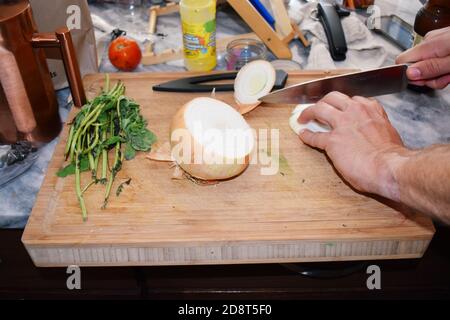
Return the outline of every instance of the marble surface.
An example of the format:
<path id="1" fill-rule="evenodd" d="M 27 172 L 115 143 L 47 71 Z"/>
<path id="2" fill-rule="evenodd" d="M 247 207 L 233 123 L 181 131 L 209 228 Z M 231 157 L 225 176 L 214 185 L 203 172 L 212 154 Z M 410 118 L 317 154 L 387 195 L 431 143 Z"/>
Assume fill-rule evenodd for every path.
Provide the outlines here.
<path id="1" fill-rule="evenodd" d="M 387 112 L 393 124 L 400 133 L 406 145 L 412 148 L 420 148 L 439 143 L 450 143 L 450 88 L 429 95 L 413 93 L 408 91 L 398 94 L 379 97 Z M 158 20 L 158 32 L 163 35 L 156 38 L 145 33 L 147 16 L 145 10 L 137 10 L 133 15 L 129 15 L 123 10 L 111 5 L 97 5 L 91 5 L 91 12 L 103 19 L 105 32 L 96 29 L 96 36 L 101 52 L 99 53 L 103 58 L 100 65 L 101 72 L 113 72 L 117 71 L 106 58 L 106 53 L 102 45 L 108 38 L 108 26 L 119 27 L 128 31 L 129 35 L 134 37 L 143 42 L 149 40 L 156 41 L 155 51 L 178 47 L 181 42 L 179 19 L 176 14 L 163 17 Z M 38 191 L 42 183 L 45 172 L 58 139 L 39 149 L 39 157 L 33 166 L 25 173 L 10 183 L 0 189 L 0 228 L 21 228 L 25 225 L 34 203 Z M 409 23 L 413 23 L 415 14 L 420 6 L 419 0 L 402 0 L 396 1 L 376 0 L 382 15 L 395 13 Z M 248 27 L 230 10 L 218 12 L 217 19 L 218 37 L 249 32 Z M 382 65 L 390 65 L 394 63 L 396 56 L 400 53 L 399 49 L 379 36 L 375 34 L 373 41 L 382 45 L 386 52 L 386 57 Z M 164 64 L 144 67 L 140 66 L 135 72 L 169 71 L 184 71 L 183 60 Z M 295 59 L 303 68 L 307 70 L 310 56 L 310 49 L 303 48 L 300 43 L 295 42 L 290 45 Z M 58 99 L 62 118 L 65 119 L 70 109 L 70 104 L 67 103 L 69 93 L 67 89 L 58 92 Z M 291 0 L 290 16 L 295 18 L 297 14 L 301 16 L 302 4 L 297 0 Z M 352 61 L 348 60 L 337 67 L 355 67 L 364 69 L 365 65 L 364 61 Z M 224 59 L 223 55 L 218 57 L 218 69 L 225 69 Z M 360 15 L 360 20 L 366 20 L 366 15 Z M 311 33 L 306 35 L 311 38 Z"/>
<path id="2" fill-rule="evenodd" d="M 24 173 L 9 183 L 0 188 L 0 228 L 22 228 L 25 226 L 39 190 L 43 181 L 44 176 L 58 140 L 58 138 L 37 150 L 39 155 L 35 163 Z M 60 107 L 59 109 L 62 120 L 66 119 L 72 105 L 67 101 L 70 97 L 70 93 L 68 89 L 64 89 L 57 92 L 58 102 Z"/>

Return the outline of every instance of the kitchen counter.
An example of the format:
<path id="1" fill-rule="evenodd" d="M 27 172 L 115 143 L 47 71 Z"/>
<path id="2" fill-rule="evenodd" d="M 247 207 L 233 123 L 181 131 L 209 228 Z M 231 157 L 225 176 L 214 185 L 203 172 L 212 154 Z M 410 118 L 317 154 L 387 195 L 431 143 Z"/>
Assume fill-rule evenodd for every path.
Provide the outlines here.
<path id="1" fill-rule="evenodd" d="M 378 98 L 384 106 L 393 124 L 400 133 L 406 145 L 412 148 L 420 148 L 439 143 L 450 143 L 450 88 L 427 95 L 408 92 Z M 49 161 L 52 155 L 57 142 L 56 140 L 38 150 L 40 154 L 35 164 L 25 173 L 12 182 L 0 189 L 0 228 L 23 228 L 32 209 L 37 193 L 40 188 Z M 160 18 L 159 22 L 163 33 L 168 35 L 156 43 L 156 51 L 181 43 L 177 15 L 172 15 Z M 233 13 L 228 10 L 224 12 L 218 12 L 218 37 L 222 36 L 249 32 L 244 23 Z M 420 5 L 418 1 L 399 1 L 396 8 L 392 7 L 387 0 L 377 1 L 383 13 L 390 14 L 394 12 L 410 23 L 412 23 L 415 13 Z M 122 13 L 113 7 L 105 5 L 92 5 L 92 13 L 102 15 L 109 23 L 117 25 L 119 21 L 124 21 Z M 380 37 L 376 35 L 374 40 L 381 44 L 386 49 L 387 57 L 383 64 L 390 65 L 401 51 Z M 177 61 L 167 64 L 145 67 L 141 67 L 136 71 L 182 71 L 182 62 Z M 309 52 L 296 42 L 291 45 L 295 60 L 303 67 L 307 67 L 307 59 Z M 67 103 L 69 93 L 67 89 L 58 92 L 58 99 L 62 118 L 65 120 L 71 105 Z M 107 59 L 103 59 L 100 66 L 102 72 L 116 72 Z M 342 67 L 364 68 L 364 64 L 356 65 L 351 61 L 347 61 Z M 144 15 L 134 18 L 133 25 L 139 22 L 144 29 L 145 24 Z M 224 67 L 223 62 L 219 64 L 219 69 Z M 223 61 L 223 57 L 219 57 L 219 61 Z M 291 11 L 291 16 L 296 13 Z"/>
<path id="2" fill-rule="evenodd" d="M 38 151 L 39 155 L 35 163 L 27 171 L 4 186 L 0 190 L 0 228 L 22 228 L 25 226 L 39 190 L 46 172 L 48 164 L 53 154 L 58 139 L 55 140 L 42 147 Z M 71 108 L 71 103 L 69 103 L 70 93 L 68 89 L 57 91 L 57 96 L 59 107 L 59 111 L 62 119 L 66 119 Z"/>

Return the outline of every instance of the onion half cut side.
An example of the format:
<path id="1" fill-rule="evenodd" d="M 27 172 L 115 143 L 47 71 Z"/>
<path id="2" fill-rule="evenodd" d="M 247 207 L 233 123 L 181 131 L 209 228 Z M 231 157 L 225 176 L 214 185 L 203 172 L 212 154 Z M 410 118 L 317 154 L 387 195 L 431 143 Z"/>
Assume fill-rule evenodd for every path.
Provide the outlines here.
<path id="1" fill-rule="evenodd" d="M 202 97 L 193 99 L 182 107 L 174 116 L 171 127 L 171 147 L 172 157 L 179 166 L 192 177 L 203 180 L 223 180 L 232 178 L 242 173 L 249 165 L 251 155 L 255 146 L 255 133 L 239 112 L 229 105 L 213 98 Z"/>
<path id="2" fill-rule="evenodd" d="M 240 113 L 244 114 L 249 112 L 255 108 L 260 104 L 259 98 L 260 98 L 270 93 L 274 86 L 276 79 L 276 72 L 273 66 L 269 62 L 262 60 L 257 60 L 247 64 L 239 71 L 234 84 L 234 94 L 235 100 L 239 108 Z"/>

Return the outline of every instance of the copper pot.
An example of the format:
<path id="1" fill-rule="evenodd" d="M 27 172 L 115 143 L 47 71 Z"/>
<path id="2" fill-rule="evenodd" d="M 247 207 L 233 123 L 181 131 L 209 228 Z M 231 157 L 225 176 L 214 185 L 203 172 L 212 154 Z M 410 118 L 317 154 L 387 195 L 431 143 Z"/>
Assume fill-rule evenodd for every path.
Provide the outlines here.
<path id="1" fill-rule="evenodd" d="M 58 110 L 58 105 L 46 58 L 63 60 L 74 103 L 77 107 L 85 104 L 86 99 L 78 64 L 70 32 L 66 27 L 61 28 L 52 33 L 38 33 L 32 14 L 32 10 L 27 0 L 0 0 L 0 144 L 11 143 L 22 140 L 28 140 L 35 144 L 51 141 L 60 133 L 62 126 Z"/>

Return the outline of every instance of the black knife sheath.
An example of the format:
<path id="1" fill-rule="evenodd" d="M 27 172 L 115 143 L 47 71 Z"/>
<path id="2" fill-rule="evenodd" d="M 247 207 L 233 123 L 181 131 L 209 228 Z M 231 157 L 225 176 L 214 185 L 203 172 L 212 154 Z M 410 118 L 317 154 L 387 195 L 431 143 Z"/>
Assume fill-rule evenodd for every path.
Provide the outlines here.
<path id="1" fill-rule="evenodd" d="M 201 83 L 225 80 L 233 80 L 237 77 L 237 72 L 227 72 L 225 73 L 213 74 L 191 77 L 171 81 L 153 86 L 153 91 L 178 92 L 211 92 L 214 90 L 218 92 L 234 91 L 234 84 L 203 84 Z M 276 81 L 273 89 L 276 90 L 281 89 L 285 87 L 288 75 L 284 70 L 276 70 Z"/>

